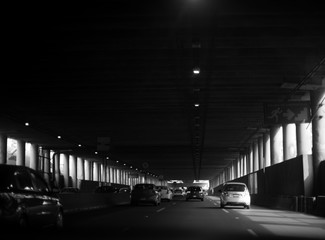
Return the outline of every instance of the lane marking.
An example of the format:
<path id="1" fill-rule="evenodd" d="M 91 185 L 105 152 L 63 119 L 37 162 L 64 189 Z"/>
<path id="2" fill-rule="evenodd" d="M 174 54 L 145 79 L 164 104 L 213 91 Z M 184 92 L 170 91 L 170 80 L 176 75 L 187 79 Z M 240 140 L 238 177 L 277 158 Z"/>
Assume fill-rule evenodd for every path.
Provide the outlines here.
<path id="1" fill-rule="evenodd" d="M 219 205 L 217 203 L 213 203 L 215 205 Z"/>
<path id="2" fill-rule="evenodd" d="M 228 213 L 230 212 L 225 209 L 222 209 L 224 212 Z"/>
<path id="3" fill-rule="evenodd" d="M 164 208 L 160 208 L 162 209 L 159 209 L 155 212 L 160 212 L 166 209 Z"/>
<path id="4" fill-rule="evenodd" d="M 258 236 L 252 229 L 247 229 L 248 232 L 255 237 L 259 237 Z"/>

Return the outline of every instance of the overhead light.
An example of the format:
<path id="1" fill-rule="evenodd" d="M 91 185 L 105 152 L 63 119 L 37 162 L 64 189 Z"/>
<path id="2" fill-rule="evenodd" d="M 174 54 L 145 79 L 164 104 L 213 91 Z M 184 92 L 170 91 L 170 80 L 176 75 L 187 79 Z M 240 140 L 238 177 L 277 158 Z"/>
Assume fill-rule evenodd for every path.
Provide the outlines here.
<path id="1" fill-rule="evenodd" d="M 96 154 L 98 154 L 97 150 L 95 153 Z"/>
<path id="2" fill-rule="evenodd" d="M 29 126 L 29 123 L 27 122 L 26 121 L 25 126 Z"/>
<path id="3" fill-rule="evenodd" d="M 60 134 L 59 136 L 57 136 L 58 139 L 62 139 L 61 138 Z"/>
<path id="4" fill-rule="evenodd" d="M 83 145 L 79 144 L 78 143 L 78 147 L 81 147 Z"/>
<path id="5" fill-rule="evenodd" d="M 200 74 L 200 69 L 198 68 L 194 68 L 193 71 L 194 74 L 196 75 Z"/>
<path id="6" fill-rule="evenodd" d="M 193 105 L 196 107 L 199 107 L 200 105 L 201 104 L 197 103 Z"/>

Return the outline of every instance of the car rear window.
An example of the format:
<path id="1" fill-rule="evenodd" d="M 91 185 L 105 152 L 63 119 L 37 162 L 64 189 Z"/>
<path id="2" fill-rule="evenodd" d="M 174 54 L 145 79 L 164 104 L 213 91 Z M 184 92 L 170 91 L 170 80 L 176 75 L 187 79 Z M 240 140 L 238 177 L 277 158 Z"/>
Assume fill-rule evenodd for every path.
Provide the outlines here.
<path id="1" fill-rule="evenodd" d="M 154 185 L 150 184 L 137 184 L 139 185 L 135 185 L 134 189 L 139 189 L 137 190 L 142 189 L 154 189 Z"/>
<path id="2" fill-rule="evenodd" d="M 201 187 L 189 187 L 188 190 L 191 191 L 201 191 Z"/>
<path id="3" fill-rule="evenodd" d="M 245 186 L 240 184 L 228 184 L 230 185 L 226 185 L 225 190 L 226 191 L 245 191 Z"/>

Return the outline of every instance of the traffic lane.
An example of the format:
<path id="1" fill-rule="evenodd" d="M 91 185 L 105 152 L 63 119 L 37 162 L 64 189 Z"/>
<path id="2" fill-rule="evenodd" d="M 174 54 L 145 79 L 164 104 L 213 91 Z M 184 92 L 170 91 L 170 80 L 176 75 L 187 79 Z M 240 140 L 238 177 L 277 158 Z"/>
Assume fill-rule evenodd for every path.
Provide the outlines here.
<path id="1" fill-rule="evenodd" d="M 79 217 L 70 220 L 69 225 L 66 224 L 68 232 L 64 234 L 65 237 L 78 234 L 78 237 L 94 237 L 103 238 L 107 235 L 119 239 L 200 239 L 217 239 L 215 237 L 229 239 L 244 239 L 252 236 L 247 230 L 238 225 L 234 226 L 234 219 L 229 215 L 215 206 L 211 201 L 192 200 L 188 201 L 174 201 L 166 203 L 162 203 L 160 206 L 142 205 L 131 207 L 126 207 L 120 208 L 111 212 L 106 210 L 98 215 Z"/>
<path id="2" fill-rule="evenodd" d="M 237 220 L 240 225 L 248 230 L 252 236 L 263 238 L 282 239 L 325 239 L 325 219 L 321 217 L 290 211 L 269 209 L 257 206 L 251 206 L 251 209 L 247 210 L 240 207 L 232 207 L 228 206 L 221 210 L 230 215 Z M 217 197 L 209 197 L 209 199 L 216 207 L 220 207 L 220 199 Z"/>

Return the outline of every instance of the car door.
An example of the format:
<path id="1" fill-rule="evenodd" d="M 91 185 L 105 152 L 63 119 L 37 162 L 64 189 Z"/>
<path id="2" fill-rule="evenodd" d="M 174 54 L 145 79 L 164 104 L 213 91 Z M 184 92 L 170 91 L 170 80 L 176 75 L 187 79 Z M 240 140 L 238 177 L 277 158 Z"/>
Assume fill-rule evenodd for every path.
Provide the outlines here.
<path id="1" fill-rule="evenodd" d="M 55 223 L 58 212 L 58 204 L 57 206 L 58 199 L 52 196 L 51 195 L 50 190 L 47 184 L 43 178 L 40 175 L 33 171 L 30 172 L 30 173 L 33 185 L 34 186 L 35 198 L 38 205 L 36 207 L 35 205 L 35 210 L 36 218 L 39 223 L 43 225 L 48 225 L 53 224 Z"/>

